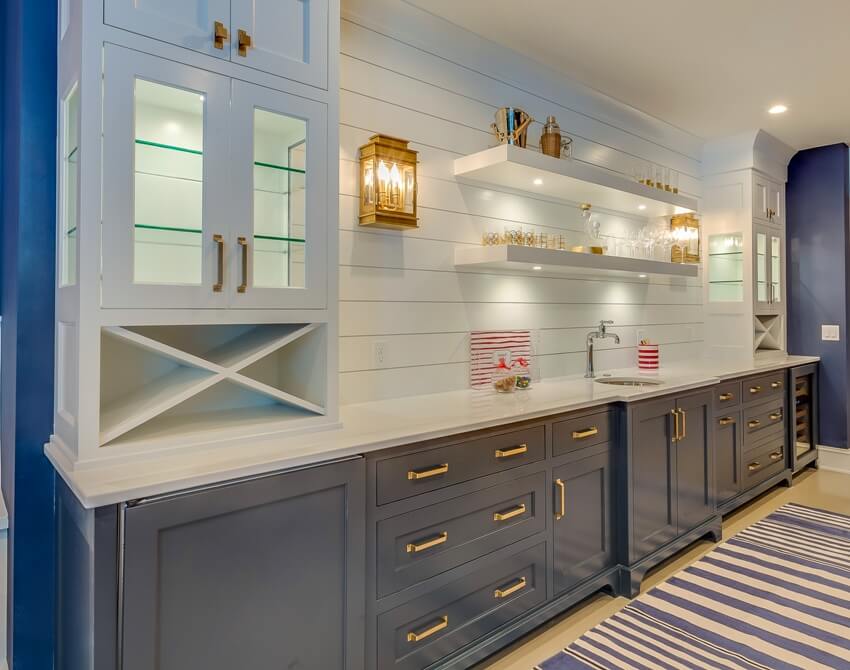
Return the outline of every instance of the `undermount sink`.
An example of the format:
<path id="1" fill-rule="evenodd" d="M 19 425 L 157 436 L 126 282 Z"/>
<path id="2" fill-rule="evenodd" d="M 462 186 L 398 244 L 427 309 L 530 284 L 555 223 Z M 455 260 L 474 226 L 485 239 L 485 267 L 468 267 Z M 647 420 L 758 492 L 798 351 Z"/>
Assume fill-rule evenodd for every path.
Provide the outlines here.
<path id="1" fill-rule="evenodd" d="M 662 380 L 633 377 L 602 377 L 594 379 L 596 383 L 612 385 L 640 387 L 645 386 L 656 386 L 664 384 Z"/>

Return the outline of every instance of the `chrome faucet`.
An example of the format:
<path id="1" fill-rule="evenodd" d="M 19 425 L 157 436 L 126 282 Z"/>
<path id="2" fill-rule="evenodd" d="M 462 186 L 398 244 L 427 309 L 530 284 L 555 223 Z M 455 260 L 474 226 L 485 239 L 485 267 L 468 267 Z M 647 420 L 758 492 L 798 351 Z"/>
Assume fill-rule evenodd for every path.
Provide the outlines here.
<path id="1" fill-rule="evenodd" d="M 587 358 L 585 378 L 594 378 L 594 339 L 614 338 L 616 344 L 620 344 L 620 338 L 616 333 L 607 333 L 607 326 L 614 323 L 610 320 L 601 320 L 599 327 L 596 331 L 589 332 L 586 339 L 586 352 Z"/>

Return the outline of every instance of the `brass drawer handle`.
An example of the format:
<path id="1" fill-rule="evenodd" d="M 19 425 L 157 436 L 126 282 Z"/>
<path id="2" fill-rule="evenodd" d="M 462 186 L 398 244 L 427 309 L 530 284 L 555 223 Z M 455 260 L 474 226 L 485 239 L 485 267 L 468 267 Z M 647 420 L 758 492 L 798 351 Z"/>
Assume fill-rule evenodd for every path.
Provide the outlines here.
<path id="1" fill-rule="evenodd" d="M 682 433 L 680 439 L 685 439 L 687 436 L 686 413 L 686 411 L 682 409 L 679 410 L 682 418 Z"/>
<path id="2" fill-rule="evenodd" d="M 781 460 L 783 456 L 783 451 L 779 450 L 779 451 L 772 452 L 769 456 L 770 460 L 774 462 Z"/>
<path id="3" fill-rule="evenodd" d="M 735 419 L 732 417 L 724 417 L 719 419 L 719 425 L 724 426 L 729 425 L 735 423 Z"/>
<path id="4" fill-rule="evenodd" d="M 419 480 L 428 478 L 448 473 L 449 468 L 448 462 L 426 470 L 416 471 L 412 470 L 407 473 L 408 480 Z"/>
<path id="5" fill-rule="evenodd" d="M 225 41 L 229 38 L 229 32 L 226 26 L 221 21 L 214 21 L 214 48 L 221 50 L 224 46 Z"/>
<path id="6" fill-rule="evenodd" d="M 758 385 L 757 386 L 753 386 L 749 388 L 749 390 L 750 394 L 757 394 L 761 392 L 762 391 L 762 387 Z"/>
<path id="7" fill-rule="evenodd" d="M 248 242 L 246 238 L 242 236 L 238 236 L 237 241 L 241 248 L 242 252 L 242 282 L 237 288 L 237 293 L 246 293 L 248 286 Z"/>
<path id="8" fill-rule="evenodd" d="M 505 598 L 517 592 L 526 588 L 527 584 L 527 580 L 525 577 L 521 577 L 517 582 L 509 587 L 502 589 L 494 589 L 494 597 L 499 599 Z"/>
<path id="9" fill-rule="evenodd" d="M 438 535 L 428 540 L 426 540 L 420 543 L 410 543 L 406 545 L 406 549 L 407 553 L 416 553 L 446 543 L 448 538 L 448 532 L 443 532 Z"/>
<path id="10" fill-rule="evenodd" d="M 495 450 L 495 458 L 505 458 L 520 455 L 525 453 L 529 450 L 527 444 L 524 443 L 514 448 L 508 449 L 499 449 Z"/>
<path id="11" fill-rule="evenodd" d="M 720 401 L 728 401 L 733 399 L 734 398 L 734 394 L 730 392 L 725 392 L 727 393 L 722 393 L 718 396 Z"/>
<path id="12" fill-rule="evenodd" d="M 439 622 L 423 631 L 417 633 L 412 631 L 407 633 L 407 641 L 412 643 L 421 641 L 448 627 L 448 616 L 443 615 L 440 619 Z"/>
<path id="13" fill-rule="evenodd" d="M 521 504 L 516 507 L 508 511 L 501 512 L 497 512 L 493 514 L 493 521 L 504 521 L 521 515 L 525 513 L 527 509 L 525 504 Z"/>
<path id="14" fill-rule="evenodd" d="M 778 389 L 783 387 L 783 382 L 781 381 L 776 381 L 771 383 L 771 388 L 774 389 Z"/>
<path id="15" fill-rule="evenodd" d="M 560 507 L 560 511 L 555 513 L 555 519 L 558 520 L 562 519 L 565 515 L 565 484 L 560 478 L 555 480 L 555 484 L 559 491 Z"/>
<path id="16" fill-rule="evenodd" d="M 761 469 L 762 465 L 760 462 L 756 461 L 749 464 L 748 465 L 748 471 L 753 472 L 757 471 L 757 470 Z"/>
<path id="17" fill-rule="evenodd" d="M 679 415 L 678 410 L 674 409 L 670 411 L 674 419 L 675 434 L 672 439 L 673 442 L 677 442 L 680 438 L 680 432 Z"/>
<path id="18" fill-rule="evenodd" d="M 246 58 L 248 49 L 253 47 L 252 38 L 250 34 L 240 28 L 237 33 L 238 41 L 238 55 Z"/>
<path id="19" fill-rule="evenodd" d="M 748 428 L 752 429 L 757 427 L 761 424 L 761 420 L 753 419 L 755 420 L 750 420 L 748 423 Z"/>
<path id="20" fill-rule="evenodd" d="M 779 420 L 783 418 L 783 416 L 782 412 L 776 412 L 771 414 L 770 413 L 769 418 L 774 421 L 775 421 Z"/>
<path id="21" fill-rule="evenodd" d="M 594 426 L 578 431 L 572 431 L 572 439 L 585 439 L 597 435 L 599 431 L 598 427 Z"/>
<path id="22" fill-rule="evenodd" d="M 224 237 L 220 234 L 213 234 L 213 240 L 217 246 L 217 281 L 213 286 L 213 292 L 222 292 L 224 283 Z"/>

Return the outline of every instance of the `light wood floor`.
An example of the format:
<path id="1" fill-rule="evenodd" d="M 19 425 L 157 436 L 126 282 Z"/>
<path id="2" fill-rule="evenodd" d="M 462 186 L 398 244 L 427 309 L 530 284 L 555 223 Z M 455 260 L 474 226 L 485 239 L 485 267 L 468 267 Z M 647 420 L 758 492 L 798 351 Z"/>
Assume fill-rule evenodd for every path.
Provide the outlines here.
<path id="1" fill-rule="evenodd" d="M 533 666 L 554 655 L 588 630 L 627 605 L 630 601 L 625 598 L 599 594 L 590 598 L 561 616 L 537 629 L 527 636 L 478 666 L 476 670 L 530 670 Z M 723 535 L 726 539 L 763 518 L 785 503 L 793 502 L 850 515 L 850 475 L 809 469 L 795 477 L 793 487 L 778 486 L 725 518 L 723 522 Z M 643 592 L 699 559 L 717 545 L 704 539 L 664 563 L 646 577 L 641 588 Z"/>

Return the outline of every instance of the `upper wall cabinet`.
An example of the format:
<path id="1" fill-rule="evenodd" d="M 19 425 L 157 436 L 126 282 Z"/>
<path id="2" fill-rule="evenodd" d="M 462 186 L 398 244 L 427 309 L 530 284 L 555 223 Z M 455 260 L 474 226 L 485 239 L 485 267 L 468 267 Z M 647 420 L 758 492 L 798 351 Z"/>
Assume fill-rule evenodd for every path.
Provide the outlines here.
<path id="1" fill-rule="evenodd" d="M 753 177 L 753 218 L 759 221 L 776 225 L 784 225 L 785 221 L 784 209 L 785 205 L 784 186 L 759 174 L 754 172 Z"/>
<path id="2" fill-rule="evenodd" d="M 322 308 L 326 307 L 327 133 L 327 105 L 108 44 L 105 50 L 104 106 L 111 111 L 104 118 L 104 174 L 102 303 L 104 307 L 233 308 Z"/>
<path id="3" fill-rule="evenodd" d="M 321 88 L 327 88 L 328 74 L 327 50 L 328 44 L 328 0 L 180 0 L 105 0 L 105 22 L 111 25 L 283 77 Z"/>

